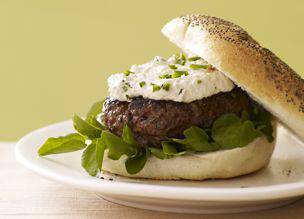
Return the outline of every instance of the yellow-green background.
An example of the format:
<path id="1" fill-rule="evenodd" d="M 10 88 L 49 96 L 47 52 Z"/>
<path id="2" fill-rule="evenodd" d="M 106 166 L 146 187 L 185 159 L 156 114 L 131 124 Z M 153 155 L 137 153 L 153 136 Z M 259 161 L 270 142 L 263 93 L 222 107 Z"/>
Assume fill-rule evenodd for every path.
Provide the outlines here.
<path id="1" fill-rule="evenodd" d="M 272 50 L 298 72 L 303 72 L 304 66 L 304 57 L 303 53 L 304 45 L 304 1 L 299 0 L 277 1 L 258 0 L 252 1 L 238 1 L 230 0 L 224 1 L 208 0 L 177 0 L 173 1 L 157 0 L 126 1 L 54 0 L 0 0 L 0 101 L 0 141 L 16 140 L 28 132 L 45 125 L 70 118 L 74 112 L 84 114 L 92 102 L 105 97 L 107 93 L 106 79 L 109 74 L 126 69 L 131 64 L 144 62 L 156 55 L 168 56 L 178 50 L 160 34 L 161 27 L 169 20 L 182 14 L 193 13 L 204 13 L 228 19 L 242 26 L 264 45 Z"/>

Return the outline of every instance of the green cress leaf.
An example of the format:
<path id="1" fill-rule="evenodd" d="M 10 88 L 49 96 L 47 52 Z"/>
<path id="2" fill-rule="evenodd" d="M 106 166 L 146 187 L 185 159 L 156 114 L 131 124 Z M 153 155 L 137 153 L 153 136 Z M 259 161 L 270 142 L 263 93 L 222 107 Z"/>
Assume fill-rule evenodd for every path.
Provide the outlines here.
<path id="1" fill-rule="evenodd" d="M 134 147 L 134 148 L 138 148 L 138 145 L 135 139 L 134 138 L 131 130 L 127 124 L 124 124 L 122 136 L 123 141 L 128 144 Z"/>
<path id="2" fill-rule="evenodd" d="M 164 141 L 162 142 L 161 142 L 163 150 L 163 153 L 166 155 L 173 155 L 177 156 L 182 155 L 188 152 L 189 151 L 178 151 L 176 145 L 175 146 L 172 142 L 168 141 Z"/>
<path id="3" fill-rule="evenodd" d="M 181 147 L 186 148 L 187 145 L 189 145 L 187 141 L 187 139 L 180 139 L 174 138 L 170 138 L 171 141 L 177 143 L 184 146 Z"/>
<path id="4" fill-rule="evenodd" d="M 266 137 L 268 141 L 269 142 L 273 142 L 274 138 L 272 134 L 273 132 L 273 128 L 271 123 L 272 117 L 272 115 L 267 111 L 256 106 L 255 106 L 252 114 L 252 118 L 253 122 L 258 130 L 262 132 Z"/>
<path id="5" fill-rule="evenodd" d="M 135 174 L 137 173 L 144 168 L 145 165 L 147 160 L 147 155 L 145 150 L 140 150 L 139 153 L 135 154 L 137 155 L 133 157 L 130 157 L 126 160 L 125 165 L 126 169 L 129 174 Z"/>
<path id="6" fill-rule="evenodd" d="M 264 110 L 257 106 L 254 106 L 252 117 L 253 121 L 258 122 L 266 123 L 267 122 L 271 122 L 272 116 L 268 111 Z"/>
<path id="7" fill-rule="evenodd" d="M 98 163 L 96 157 L 96 144 L 97 143 L 93 142 L 83 151 L 81 159 L 81 163 L 82 167 L 86 170 L 86 172 L 92 176 L 96 176 L 98 172 Z"/>
<path id="8" fill-rule="evenodd" d="M 96 158 L 98 165 L 99 170 L 102 170 L 102 165 L 104 156 L 104 152 L 106 148 L 106 146 L 102 139 L 103 138 L 98 138 L 96 142 Z"/>
<path id="9" fill-rule="evenodd" d="M 100 129 L 105 129 L 105 126 L 98 122 L 96 118 L 98 114 L 102 113 L 103 105 L 105 100 L 101 100 L 103 101 L 99 101 L 93 104 L 86 116 L 86 121 L 90 124 Z"/>
<path id="10" fill-rule="evenodd" d="M 191 150 L 201 152 L 206 152 L 218 150 L 220 148 L 215 147 L 211 144 L 209 142 L 209 137 L 205 131 L 195 126 L 192 126 L 184 131 L 184 136 L 186 137 L 186 141 L 190 147 L 186 148 L 189 150 Z"/>
<path id="11" fill-rule="evenodd" d="M 213 123 L 212 130 L 212 137 L 215 142 L 216 143 L 221 146 L 222 149 L 231 149 L 237 147 L 241 147 L 245 146 L 251 142 L 256 138 L 260 136 L 260 131 L 256 130 L 253 123 L 249 120 L 243 121 L 238 117 L 234 114 L 227 114 L 222 116 Z"/>
<path id="12" fill-rule="evenodd" d="M 104 100 L 100 101 L 99 101 L 93 104 L 90 109 L 86 116 L 87 118 L 91 117 L 95 117 L 102 112 L 104 102 L 106 101 Z"/>
<path id="13" fill-rule="evenodd" d="M 168 141 L 165 141 L 161 142 L 163 150 L 163 153 L 167 155 L 174 155 L 178 153 L 178 152 L 175 146 Z"/>
<path id="14" fill-rule="evenodd" d="M 119 137 L 115 135 L 108 131 L 103 131 L 101 136 L 103 141 L 109 150 L 108 153 L 108 157 L 113 160 L 118 160 L 123 155 L 127 155 L 128 157 L 133 156 L 137 153 L 137 150 L 132 146 L 123 141 L 122 138 Z"/>
<path id="15" fill-rule="evenodd" d="M 163 150 L 162 150 L 158 148 L 148 147 L 150 148 L 148 148 L 152 155 L 153 155 L 158 158 L 164 160 L 162 159 L 166 159 L 170 157 L 169 156 L 165 154 L 164 154 Z"/>
<path id="16" fill-rule="evenodd" d="M 89 123 L 91 125 L 97 128 L 98 129 L 105 130 L 106 128 L 105 126 L 98 121 L 97 120 L 95 117 L 90 117 L 85 120 L 85 121 Z"/>
<path id="17" fill-rule="evenodd" d="M 250 116 L 247 111 L 243 110 L 241 116 L 241 120 L 243 121 L 250 120 Z"/>
<path id="18" fill-rule="evenodd" d="M 73 120 L 73 124 L 75 129 L 81 134 L 86 136 L 91 139 L 99 138 L 101 134 L 102 130 L 90 124 L 86 121 L 81 118 L 77 115 L 74 115 Z"/>
<path id="19" fill-rule="evenodd" d="M 266 137 L 269 143 L 273 142 L 274 140 L 274 138 L 272 134 L 273 132 L 273 128 L 271 124 L 271 123 L 266 125 L 262 125 L 257 127 L 259 131 L 261 131 Z"/>
<path id="20" fill-rule="evenodd" d="M 219 145 L 214 143 L 215 142 L 210 143 L 209 141 L 209 137 L 205 130 L 198 128 L 200 127 L 192 126 L 184 131 L 184 135 L 185 137 L 184 139 L 180 139 L 172 138 L 170 140 L 181 145 L 181 149 L 182 148 L 187 151 L 198 152 L 206 152 L 215 151 L 220 149 Z"/>
<path id="21" fill-rule="evenodd" d="M 39 148 L 38 153 L 41 156 L 43 156 L 51 154 L 55 154 L 71 152 L 75 151 L 80 150 L 86 147 L 85 141 L 84 137 L 76 133 L 75 133 L 64 136 L 62 136 L 55 138 L 54 137 L 47 139 L 47 141 Z"/>

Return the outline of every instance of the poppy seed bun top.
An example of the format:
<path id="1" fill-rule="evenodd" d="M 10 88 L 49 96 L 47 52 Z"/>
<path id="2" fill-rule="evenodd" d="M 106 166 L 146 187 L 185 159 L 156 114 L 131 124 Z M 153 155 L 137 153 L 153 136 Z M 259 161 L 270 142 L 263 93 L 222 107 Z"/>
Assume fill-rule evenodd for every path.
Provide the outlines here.
<path id="1" fill-rule="evenodd" d="M 189 15 L 176 18 L 165 25 L 161 32 L 184 51 L 193 53 L 199 56 L 217 68 L 244 90 L 255 100 L 261 104 L 269 111 L 278 118 L 299 136 L 304 141 L 304 80 L 293 70 L 285 63 L 269 50 L 263 47 L 256 41 L 244 30 L 240 27 L 232 23 L 219 18 L 203 15 Z"/>

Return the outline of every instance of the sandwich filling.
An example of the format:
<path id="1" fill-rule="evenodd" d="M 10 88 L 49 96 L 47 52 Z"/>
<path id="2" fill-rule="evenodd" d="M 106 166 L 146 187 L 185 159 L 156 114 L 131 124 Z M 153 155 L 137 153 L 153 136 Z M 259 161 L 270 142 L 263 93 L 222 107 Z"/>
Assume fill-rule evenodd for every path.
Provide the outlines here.
<path id="1" fill-rule="evenodd" d="M 122 156 L 127 156 L 124 160 L 126 169 L 129 174 L 135 174 L 143 169 L 149 157 L 153 156 L 159 159 L 171 159 L 177 156 L 182 156 L 195 153 L 205 153 L 223 150 L 228 150 L 246 146 L 258 138 L 263 137 L 270 142 L 274 140 L 271 114 L 256 103 L 242 90 L 234 85 L 232 81 L 222 73 L 200 58 L 195 56 L 187 57 L 183 53 L 166 59 L 156 56 L 152 61 L 142 65 L 134 65 L 128 70 L 123 73 L 111 75 L 108 80 L 109 90 L 109 97 L 104 101 L 100 101 L 94 104 L 85 118 L 74 115 L 73 122 L 76 133 L 49 139 L 41 146 L 38 152 L 40 156 L 74 151 L 84 149 L 82 157 L 82 166 L 90 175 L 95 176 L 102 170 L 104 155 L 113 160 L 120 160 Z"/>

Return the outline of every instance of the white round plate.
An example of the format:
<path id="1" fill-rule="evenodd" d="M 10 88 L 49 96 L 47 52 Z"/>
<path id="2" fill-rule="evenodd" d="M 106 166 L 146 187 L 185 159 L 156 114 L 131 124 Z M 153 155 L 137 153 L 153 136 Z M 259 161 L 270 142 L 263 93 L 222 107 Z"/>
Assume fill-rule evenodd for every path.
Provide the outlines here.
<path id="1" fill-rule="evenodd" d="M 184 213 L 226 213 L 251 211 L 277 207 L 290 203 L 300 198 L 304 195 L 304 143 L 293 137 L 291 133 L 282 127 L 279 127 L 278 134 L 278 139 L 275 151 L 269 166 L 256 173 L 231 179 L 223 180 L 188 181 L 169 181 L 134 179 L 109 175 L 104 175 L 102 179 L 89 176 L 82 168 L 80 164 L 81 152 L 76 152 L 65 154 L 52 155 L 45 157 L 39 157 L 37 154 L 37 149 L 48 137 L 64 135 L 73 132 L 71 120 L 49 126 L 35 131 L 22 138 L 17 144 L 15 148 L 15 154 L 18 161 L 26 167 L 40 175 L 64 184 L 86 190 L 95 192 L 103 198 L 116 203 L 133 207 L 154 210 Z"/>

